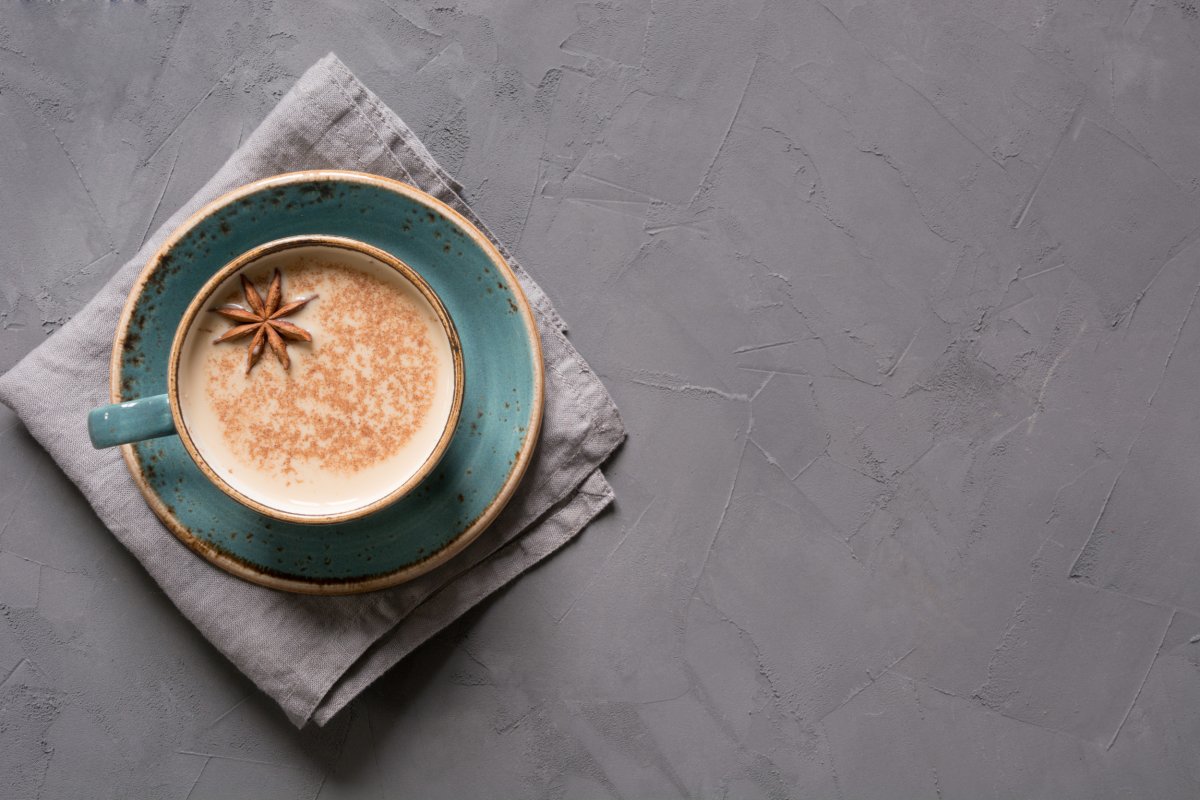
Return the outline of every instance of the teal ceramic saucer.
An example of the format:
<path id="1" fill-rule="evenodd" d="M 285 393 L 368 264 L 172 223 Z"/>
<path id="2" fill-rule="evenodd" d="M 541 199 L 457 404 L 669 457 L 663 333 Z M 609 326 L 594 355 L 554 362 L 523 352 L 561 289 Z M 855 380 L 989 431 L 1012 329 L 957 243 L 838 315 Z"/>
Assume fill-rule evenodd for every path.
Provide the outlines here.
<path id="1" fill-rule="evenodd" d="M 454 209 L 406 184 L 366 173 L 320 170 L 279 175 L 244 186 L 208 204 L 184 223 L 152 258 L 134 286 L 117 328 L 111 367 L 112 402 L 165 393 L 172 338 L 185 309 L 209 277 L 240 254 L 271 240 L 306 234 L 327 234 L 355 239 L 385 250 L 417 271 L 438 295 L 459 332 L 465 381 L 460 421 L 438 468 L 407 496 L 370 516 L 335 525 L 292 524 L 268 518 L 234 501 L 206 479 L 175 436 L 123 446 L 124 458 L 149 505 L 175 535 L 197 554 L 239 577 L 276 589 L 313 594 L 346 594 L 390 587 L 430 570 L 462 550 L 495 519 L 514 492 L 532 456 L 541 424 L 543 379 L 540 343 L 532 311 L 509 266 L 486 237 Z"/>

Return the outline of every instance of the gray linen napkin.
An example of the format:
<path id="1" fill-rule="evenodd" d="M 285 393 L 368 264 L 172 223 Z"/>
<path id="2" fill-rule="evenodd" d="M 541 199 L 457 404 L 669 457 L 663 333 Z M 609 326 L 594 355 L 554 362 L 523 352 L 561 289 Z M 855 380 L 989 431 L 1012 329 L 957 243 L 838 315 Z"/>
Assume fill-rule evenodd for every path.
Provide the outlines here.
<path id="1" fill-rule="evenodd" d="M 438 569 L 400 587 L 366 595 L 328 598 L 292 595 L 262 588 L 232 577 L 193 555 L 151 514 L 116 449 L 93 451 L 86 432 L 86 411 L 107 401 L 109 353 L 118 316 L 136 276 L 170 231 L 208 200 L 250 180 L 281 172 L 307 168 L 349 168 L 393 177 L 417 186 L 449 204 L 487 230 L 457 194 L 461 187 L 436 163 L 412 131 L 330 53 L 309 70 L 205 187 L 174 215 L 68 324 L 0 378 L 0 400 L 11 407 L 82 491 L 106 525 L 141 562 L 186 617 L 242 671 L 279 704 L 297 727 L 311 720 L 323 725 L 371 682 L 475 604 L 568 541 L 614 499 L 599 467 L 624 438 L 624 429 L 608 393 L 563 334 L 566 329 L 549 300 L 498 241 L 536 310 L 543 345 L 547 380 L 543 428 L 537 452 L 518 492 L 498 520 L 462 553 Z"/>

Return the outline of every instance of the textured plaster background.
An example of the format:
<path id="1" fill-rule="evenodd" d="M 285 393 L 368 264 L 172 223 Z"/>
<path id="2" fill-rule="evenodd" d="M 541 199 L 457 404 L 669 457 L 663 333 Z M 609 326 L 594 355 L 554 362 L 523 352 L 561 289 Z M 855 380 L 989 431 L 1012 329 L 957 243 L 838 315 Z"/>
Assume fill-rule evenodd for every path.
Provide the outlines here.
<path id="1" fill-rule="evenodd" d="M 1200 792 L 1200 332 L 1200 14 L 1195 3 L 1163 0 L 807 0 L 558 2 L 215 1 L 199 3 L 4 3 L 0 20 L 0 370 L 46 339 L 234 149 L 305 67 L 332 49 L 417 130 L 558 304 L 577 344 L 616 395 L 631 436 L 609 472 L 619 504 L 572 545 L 390 673 L 326 728 L 297 731 L 185 623 L 8 412 L 0 411 L 0 788 L 5 797 L 443 797 L 1196 797 Z"/>

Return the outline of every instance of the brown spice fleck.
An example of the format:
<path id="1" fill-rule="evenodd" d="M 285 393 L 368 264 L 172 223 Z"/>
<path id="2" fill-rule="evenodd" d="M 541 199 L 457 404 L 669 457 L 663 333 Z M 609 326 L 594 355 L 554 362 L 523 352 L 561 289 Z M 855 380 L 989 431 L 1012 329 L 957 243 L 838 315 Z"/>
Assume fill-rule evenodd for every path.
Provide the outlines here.
<path id="1" fill-rule="evenodd" d="M 307 295 L 320 289 L 321 300 L 305 308 L 305 319 L 322 334 L 313 342 L 295 342 L 290 372 L 274 361 L 265 361 L 250 379 L 240 374 L 241 350 L 214 348 L 206 365 L 207 393 L 226 440 L 242 462 L 268 474 L 294 476 L 314 468 L 349 475 L 385 461 L 403 447 L 422 426 L 436 393 L 439 361 L 420 311 L 400 289 L 358 270 L 335 263 L 317 263 L 303 258 L 286 270 L 290 291 Z"/>

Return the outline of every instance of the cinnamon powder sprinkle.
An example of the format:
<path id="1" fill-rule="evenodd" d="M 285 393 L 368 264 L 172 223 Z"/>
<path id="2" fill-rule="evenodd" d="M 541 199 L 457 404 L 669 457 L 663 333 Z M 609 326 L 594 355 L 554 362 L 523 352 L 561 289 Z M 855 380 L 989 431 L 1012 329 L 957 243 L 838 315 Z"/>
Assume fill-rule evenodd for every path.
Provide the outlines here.
<path id="1" fill-rule="evenodd" d="M 205 366 L 207 394 L 228 445 L 241 462 L 269 475 L 300 477 L 317 469 L 348 475 L 376 465 L 395 455 L 424 424 L 437 390 L 438 356 L 429 339 L 425 318 L 403 290 L 376 277 L 343 265 L 300 258 L 285 271 L 292 293 L 320 295 L 303 312 L 315 335 L 314 342 L 292 344 L 293 368 L 286 372 L 276 361 L 263 362 L 248 378 L 244 373 L 241 349 L 213 347 Z"/>

